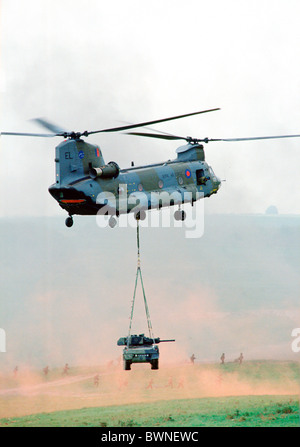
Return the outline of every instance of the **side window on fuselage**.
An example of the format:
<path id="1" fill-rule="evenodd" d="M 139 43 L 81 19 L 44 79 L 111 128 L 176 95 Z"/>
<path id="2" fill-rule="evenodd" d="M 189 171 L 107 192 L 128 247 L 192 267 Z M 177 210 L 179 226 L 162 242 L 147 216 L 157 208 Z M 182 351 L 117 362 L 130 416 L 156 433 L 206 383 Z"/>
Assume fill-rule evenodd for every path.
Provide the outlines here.
<path id="1" fill-rule="evenodd" d="M 196 170 L 196 173 L 197 185 L 205 185 L 207 180 L 205 176 L 204 171 L 203 169 L 198 169 L 200 170 Z"/>

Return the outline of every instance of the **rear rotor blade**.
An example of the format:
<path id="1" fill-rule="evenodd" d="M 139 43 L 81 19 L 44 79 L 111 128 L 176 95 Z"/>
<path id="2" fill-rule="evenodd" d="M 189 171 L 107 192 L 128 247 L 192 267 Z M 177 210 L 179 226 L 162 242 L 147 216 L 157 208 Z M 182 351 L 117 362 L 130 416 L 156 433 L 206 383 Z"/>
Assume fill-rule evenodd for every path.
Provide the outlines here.
<path id="1" fill-rule="evenodd" d="M 52 123 L 43 118 L 37 118 L 30 120 L 47 129 L 51 131 L 52 132 L 48 134 L 44 133 L 39 133 L 17 132 L 0 132 L 0 135 L 23 136 L 36 137 L 44 137 L 48 138 L 50 137 L 61 136 L 65 137 L 69 135 L 71 133 Z"/>
<path id="2" fill-rule="evenodd" d="M 19 136 L 23 136 L 40 137 L 52 137 L 59 136 L 56 134 L 45 134 L 29 133 L 11 132 L 1 132 L 0 135 L 6 135 Z"/>
<path id="3" fill-rule="evenodd" d="M 36 119 L 32 119 L 32 120 L 41 126 L 54 133 L 54 134 L 63 135 L 70 132 L 54 124 L 43 118 L 34 118 Z"/>
<path id="4" fill-rule="evenodd" d="M 94 131 L 87 132 L 88 135 L 97 133 L 106 132 L 113 132 L 127 130 L 139 127 L 143 127 L 145 126 L 159 123 L 178 119 L 186 117 L 209 112 L 220 110 L 220 108 L 214 108 L 216 109 L 211 109 L 182 115 L 156 120 L 134 124 L 129 125 L 120 127 L 111 128 Z"/>

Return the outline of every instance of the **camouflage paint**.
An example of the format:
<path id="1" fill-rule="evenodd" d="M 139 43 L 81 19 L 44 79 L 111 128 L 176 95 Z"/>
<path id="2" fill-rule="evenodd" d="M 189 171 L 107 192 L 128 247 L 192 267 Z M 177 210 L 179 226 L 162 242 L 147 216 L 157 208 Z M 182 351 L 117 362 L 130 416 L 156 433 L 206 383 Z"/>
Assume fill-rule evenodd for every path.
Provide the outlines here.
<path id="1" fill-rule="evenodd" d="M 117 199 L 119 195 L 119 184 L 127 184 L 127 195 L 138 192 L 146 192 L 150 200 L 150 193 L 165 191 L 171 193 L 175 191 L 180 192 L 183 200 L 185 192 L 191 192 L 194 201 L 198 192 L 203 193 L 204 197 L 208 197 L 219 189 L 220 183 L 205 161 L 203 146 L 195 144 L 188 144 L 177 149 L 177 158 L 174 160 L 147 166 L 130 168 L 121 170 L 117 178 L 106 179 L 99 177 L 92 179 L 89 174 L 90 167 L 104 167 L 105 163 L 100 148 L 81 140 L 70 139 L 59 144 L 56 148 L 56 183 L 49 188 L 50 193 L 69 214 L 96 214 L 101 206 L 96 203 L 98 194 L 102 192 L 112 193 Z M 207 179 L 206 185 L 197 185 L 197 177 L 195 172 L 202 168 Z"/>

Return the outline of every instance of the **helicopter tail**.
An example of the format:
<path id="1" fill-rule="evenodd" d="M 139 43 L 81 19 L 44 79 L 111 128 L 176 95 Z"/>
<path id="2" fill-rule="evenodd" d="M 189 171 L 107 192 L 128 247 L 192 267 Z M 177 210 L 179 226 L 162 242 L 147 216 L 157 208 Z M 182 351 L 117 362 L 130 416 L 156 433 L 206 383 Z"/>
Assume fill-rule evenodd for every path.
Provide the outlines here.
<path id="1" fill-rule="evenodd" d="M 69 139 L 59 144 L 56 148 L 56 156 L 55 160 L 56 166 L 56 184 L 61 185 L 71 182 L 77 178 L 81 178 L 89 175 L 90 170 L 93 168 L 99 168 L 105 164 L 100 147 L 90 144 L 89 144 L 82 140 L 77 140 Z"/>

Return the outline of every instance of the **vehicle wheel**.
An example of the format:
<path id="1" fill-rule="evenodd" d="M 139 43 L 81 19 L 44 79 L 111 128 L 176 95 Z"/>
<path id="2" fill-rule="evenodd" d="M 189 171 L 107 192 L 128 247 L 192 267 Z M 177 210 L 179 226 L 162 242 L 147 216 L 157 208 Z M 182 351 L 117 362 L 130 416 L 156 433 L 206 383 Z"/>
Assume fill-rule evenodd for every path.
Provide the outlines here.
<path id="1" fill-rule="evenodd" d="M 109 221 L 109 225 L 112 229 L 113 228 L 116 226 L 117 222 L 117 221 L 114 217 L 110 217 Z"/>
<path id="2" fill-rule="evenodd" d="M 174 212 L 174 218 L 176 221 L 180 220 L 180 216 L 178 215 L 180 215 L 180 211 L 178 210 Z"/>
<path id="3" fill-rule="evenodd" d="M 152 359 L 151 365 L 151 369 L 154 370 L 158 370 L 159 368 L 159 363 L 158 359 L 154 359 L 153 361 Z"/>
<path id="4" fill-rule="evenodd" d="M 124 370 L 131 370 L 131 362 L 127 360 L 124 360 Z"/>
<path id="5" fill-rule="evenodd" d="M 183 221 L 186 219 L 186 212 L 182 210 L 177 210 L 174 214 L 174 216 L 175 220 L 180 221 L 180 220 Z"/>
<path id="6" fill-rule="evenodd" d="M 73 224 L 73 220 L 72 216 L 68 216 L 70 217 L 67 217 L 65 221 L 65 225 L 68 227 L 72 227 Z"/>

